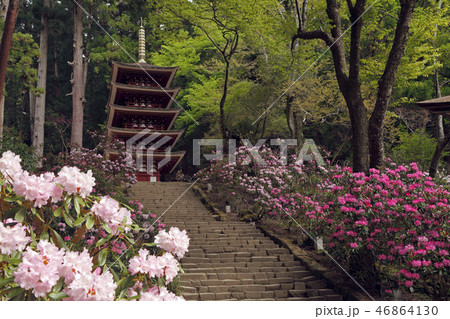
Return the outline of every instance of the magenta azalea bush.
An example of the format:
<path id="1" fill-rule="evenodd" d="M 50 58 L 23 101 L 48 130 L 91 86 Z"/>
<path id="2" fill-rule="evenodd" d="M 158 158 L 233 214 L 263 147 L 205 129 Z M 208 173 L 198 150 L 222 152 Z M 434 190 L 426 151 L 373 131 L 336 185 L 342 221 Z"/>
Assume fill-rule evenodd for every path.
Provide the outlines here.
<path id="1" fill-rule="evenodd" d="M 184 300 L 179 294 L 178 275 L 181 270 L 179 261 L 188 250 L 189 239 L 185 232 L 173 227 L 166 233 L 163 224 L 145 211 L 139 202 L 132 202 L 128 205 L 121 204 L 109 196 L 98 197 L 91 194 L 96 184 L 91 171 L 83 172 L 77 167 L 63 167 L 57 174 L 45 173 L 38 176 L 22 170 L 20 157 L 9 151 L 0 158 L 0 296 L 2 300 Z M 140 226 L 138 220 L 145 220 L 144 225 Z"/>
<path id="2" fill-rule="evenodd" d="M 286 165 L 279 156 L 266 146 L 259 150 L 262 161 L 252 157 L 249 150 L 243 147 L 237 150 L 235 163 L 224 161 L 215 162 L 197 174 L 204 183 L 212 183 L 223 192 L 228 192 L 229 198 L 237 198 L 259 213 L 261 218 L 275 218 L 284 223 L 301 225 L 312 237 L 322 236 L 330 254 L 348 266 L 353 275 L 373 290 L 391 291 L 400 287 L 411 290 L 418 289 L 426 293 L 435 300 L 447 300 L 450 288 L 448 280 L 450 264 L 449 252 L 450 194 L 447 184 L 434 181 L 418 168 L 415 163 L 405 166 L 388 162 L 384 168 L 370 170 L 367 174 L 353 172 L 350 167 L 332 166 L 328 164 L 323 168 L 314 163 L 296 164 L 293 156 Z"/>

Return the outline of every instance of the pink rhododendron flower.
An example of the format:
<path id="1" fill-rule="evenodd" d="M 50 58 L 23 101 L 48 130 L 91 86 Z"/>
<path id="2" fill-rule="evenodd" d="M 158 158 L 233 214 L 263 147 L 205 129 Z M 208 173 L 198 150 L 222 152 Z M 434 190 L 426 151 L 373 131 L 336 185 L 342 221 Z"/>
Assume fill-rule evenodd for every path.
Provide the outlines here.
<path id="1" fill-rule="evenodd" d="M 82 276 L 83 274 L 90 273 L 92 270 L 93 265 L 92 260 L 86 248 L 81 253 L 72 251 L 66 252 L 64 258 L 63 263 L 60 267 L 59 271 L 61 276 L 65 278 L 65 283 L 70 284 L 74 280 L 76 276 Z"/>
<path id="2" fill-rule="evenodd" d="M 54 181 L 54 173 L 46 173 L 39 176 L 34 175 L 30 175 L 27 171 L 23 171 L 21 174 L 17 174 L 13 183 L 13 189 L 18 195 L 23 196 L 28 200 L 34 201 L 34 207 L 41 207 L 47 204 L 49 199 L 52 198 L 52 202 L 56 202 L 60 200 L 62 196 L 62 190 Z"/>
<path id="3" fill-rule="evenodd" d="M 20 156 L 8 150 L 2 154 L 2 156 L 0 159 L 0 171 L 7 181 L 11 183 L 15 178 L 15 176 L 22 173 L 21 160 Z"/>
<path id="4" fill-rule="evenodd" d="M 86 173 L 81 172 L 79 168 L 75 167 L 70 167 L 64 166 L 60 171 L 55 181 L 62 186 L 63 186 L 65 191 L 70 195 L 74 194 L 78 194 L 84 198 L 90 195 L 95 185 L 95 177 L 94 179 L 91 169 Z"/>
<path id="5" fill-rule="evenodd" d="M 189 244 L 189 238 L 187 235 L 185 230 L 181 231 L 176 227 L 171 227 L 169 231 L 161 230 L 155 237 L 155 242 L 158 246 L 166 251 L 174 254 L 181 259 L 188 250 Z"/>
<path id="6" fill-rule="evenodd" d="M 162 287 L 158 289 L 158 287 L 154 286 L 146 292 L 145 293 L 141 293 L 141 298 L 138 300 L 143 301 L 184 301 L 184 299 L 185 298 L 176 296 L 174 293 L 168 291 L 166 287 Z"/>
<path id="7" fill-rule="evenodd" d="M 51 291 L 52 287 L 56 284 L 60 277 L 59 270 L 63 261 L 64 251 L 59 249 L 53 244 L 45 240 L 41 240 L 37 245 L 37 251 L 33 251 L 29 246 L 23 254 L 23 259 L 14 273 L 15 279 L 13 280 L 26 290 L 33 289 L 33 294 L 37 297 L 43 297 Z"/>
<path id="8" fill-rule="evenodd" d="M 129 227 L 126 227 L 132 224 L 131 212 L 125 208 L 120 208 L 119 203 L 115 200 L 108 196 L 105 196 L 101 198 L 100 202 L 95 203 L 92 207 L 91 210 L 94 214 L 98 216 L 109 226 L 113 233 L 116 233 L 119 225 L 127 232 L 129 231 Z"/>
<path id="9" fill-rule="evenodd" d="M 88 272 L 77 275 L 74 279 L 63 291 L 70 297 L 64 299 L 70 301 L 113 301 L 115 297 L 115 290 L 118 286 L 114 281 L 112 274 L 108 271 L 101 274 L 101 268 L 98 267 L 94 272 Z"/>
<path id="10" fill-rule="evenodd" d="M 148 275 L 150 278 L 157 277 L 165 277 L 167 283 L 171 282 L 175 278 L 178 273 L 179 269 L 179 264 L 172 254 L 166 253 L 162 256 L 149 255 L 149 251 L 145 249 L 141 249 L 138 253 L 138 256 L 133 257 L 130 261 L 129 266 L 129 271 L 133 274 L 140 273 Z"/>
<path id="11" fill-rule="evenodd" d="M 24 226 L 20 223 L 12 219 L 7 219 L 3 224 L 0 220 L 0 252 L 3 254 L 10 255 L 14 251 L 23 251 L 28 243 L 31 241 L 31 237 L 27 236 L 27 232 L 28 228 Z M 14 225 L 7 225 L 12 224 Z"/>

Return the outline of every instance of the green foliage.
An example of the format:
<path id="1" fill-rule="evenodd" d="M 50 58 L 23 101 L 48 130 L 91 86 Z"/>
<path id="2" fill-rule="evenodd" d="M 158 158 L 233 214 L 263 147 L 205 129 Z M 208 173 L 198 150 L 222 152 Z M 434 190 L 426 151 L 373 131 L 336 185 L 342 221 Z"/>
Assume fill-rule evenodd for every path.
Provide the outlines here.
<path id="1" fill-rule="evenodd" d="M 400 132 L 400 145 L 394 148 L 392 152 L 392 159 L 398 164 L 405 164 L 413 162 L 417 162 L 418 166 L 423 170 L 427 170 L 429 168 L 436 145 L 436 139 L 432 137 L 426 132 L 424 130 L 420 130 L 411 133 L 407 132 Z M 449 152 L 445 152 L 443 156 L 447 155 Z"/>
<path id="2" fill-rule="evenodd" d="M 34 154 L 33 148 L 27 144 L 19 137 L 18 137 L 16 132 L 10 131 L 6 129 L 3 133 L 3 138 L 0 145 L 0 154 L 9 150 L 18 155 L 23 159 L 21 163 L 23 168 L 27 170 L 32 172 L 36 170 L 38 163 L 38 158 Z"/>

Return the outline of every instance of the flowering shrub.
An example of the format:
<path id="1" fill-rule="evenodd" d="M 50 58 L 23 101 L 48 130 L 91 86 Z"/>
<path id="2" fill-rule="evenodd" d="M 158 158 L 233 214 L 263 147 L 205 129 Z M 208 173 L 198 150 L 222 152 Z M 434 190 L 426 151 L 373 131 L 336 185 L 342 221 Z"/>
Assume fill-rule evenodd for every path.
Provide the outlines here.
<path id="1" fill-rule="evenodd" d="M 259 212 L 260 218 L 277 218 L 281 222 L 298 223 L 313 236 L 322 236 L 330 252 L 335 258 L 348 264 L 352 273 L 374 288 L 375 284 L 389 290 L 398 286 L 410 289 L 414 287 L 421 289 L 436 300 L 447 299 L 450 287 L 447 279 L 450 265 L 449 252 L 450 193 L 445 185 L 440 185 L 425 174 L 413 163 L 407 167 L 388 162 L 388 167 L 379 170 L 371 169 L 369 174 L 355 173 L 349 167 L 333 166 L 320 167 L 312 163 L 296 165 L 294 156 L 286 165 L 271 149 L 263 147 L 259 152 L 264 163 L 249 157 L 251 151 L 240 147 L 235 154 L 236 162 L 231 164 L 224 161 L 215 162 L 197 174 L 203 182 L 211 183 L 229 198 L 239 196 L 253 210 Z"/>
<path id="2" fill-rule="evenodd" d="M 51 162 L 51 170 L 56 171 L 61 169 L 65 166 L 74 166 L 69 169 L 74 169 L 78 168 L 84 171 L 90 170 L 96 181 L 95 193 L 101 195 L 112 194 L 120 191 L 125 183 L 132 184 L 136 183 L 135 168 L 127 165 L 127 159 L 125 147 L 125 142 L 118 140 L 113 140 L 107 143 L 106 136 L 95 133 L 90 133 L 94 139 L 99 141 L 95 147 L 91 149 L 85 148 L 73 148 L 69 153 L 60 153 L 56 159 L 54 164 Z M 116 158 L 106 158 L 106 149 L 119 153 Z"/>
<path id="3" fill-rule="evenodd" d="M 0 300 L 182 300 L 177 289 L 178 274 L 180 270 L 179 260 L 188 249 L 189 241 L 186 232 L 172 227 L 168 234 L 154 215 L 148 216 L 139 202 L 131 202 L 130 206 L 121 204 L 108 196 L 98 197 L 91 194 L 96 184 L 91 170 L 86 173 L 75 167 L 63 167 L 57 174 L 45 173 L 37 176 L 23 170 L 20 165 L 21 158 L 7 151 L 0 159 L 0 208 Z M 140 219 L 153 223 L 146 228 L 141 227 L 135 222 Z M 152 242 L 156 235 L 158 242 Z"/>

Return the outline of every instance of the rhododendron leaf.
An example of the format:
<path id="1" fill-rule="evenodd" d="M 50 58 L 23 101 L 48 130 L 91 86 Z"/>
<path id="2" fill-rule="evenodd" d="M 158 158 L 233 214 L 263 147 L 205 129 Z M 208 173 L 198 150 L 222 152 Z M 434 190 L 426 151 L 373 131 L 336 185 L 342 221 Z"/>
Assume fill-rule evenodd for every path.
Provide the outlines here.
<path id="1" fill-rule="evenodd" d="M 159 288 L 163 287 L 164 286 L 165 286 L 164 282 L 162 278 L 163 277 L 158 277 L 157 282 Z"/>
<path id="2" fill-rule="evenodd" d="M 23 222 L 26 216 L 26 209 L 25 207 L 21 207 L 21 209 L 19 209 L 15 215 L 14 219 L 20 222 Z"/>
<path id="3" fill-rule="evenodd" d="M 181 266 L 180 264 L 179 266 L 178 266 L 181 273 L 184 274 L 185 273 L 182 267 Z"/>
<path id="4" fill-rule="evenodd" d="M 14 266 L 15 266 L 19 265 L 22 261 L 22 259 L 16 258 L 7 258 L 6 261 L 7 262 Z"/>
<path id="5" fill-rule="evenodd" d="M 157 246 L 157 243 L 153 242 L 151 243 L 144 243 L 141 245 L 152 247 Z"/>
<path id="6" fill-rule="evenodd" d="M 89 216 L 87 215 L 85 216 L 79 217 L 74 223 L 73 225 L 76 227 L 82 224 Z"/>
<path id="7" fill-rule="evenodd" d="M 0 287 L 2 287 L 10 283 L 14 282 L 14 277 L 8 277 L 10 278 L 0 279 Z"/>
<path id="8" fill-rule="evenodd" d="M 7 298 L 10 299 L 14 298 L 15 297 L 24 292 L 26 291 L 21 287 L 16 287 L 12 289 L 11 289 L 7 295 Z"/>
<path id="9" fill-rule="evenodd" d="M 104 248 L 106 249 L 101 250 L 98 255 L 98 264 L 99 266 L 103 266 L 106 262 L 107 257 L 108 253 L 108 248 Z"/>
<path id="10" fill-rule="evenodd" d="M 5 197 L 3 200 L 6 202 L 16 202 L 24 198 L 21 196 L 14 196 L 12 197 Z"/>
<path id="11" fill-rule="evenodd" d="M 70 197 L 68 197 L 64 202 L 64 207 L 66 212 L 69 213 L 69 207 L 71 203 L 72 198 Z"/>
<path id="12" fill-rule="evenodd" d="M 102 226 L 106 232 L 108 232 L 110 235 L 112 232 L 110 228 L 107 224 L 103 224 Z"/>
<path id="13" fill-rule="evenodd" d="M 74 200 L 74 207 L 77 214 L 77 218 L 80 214 L 80 205 L 77 199 L 79 197 L 75 197 Z"/>
<path id="14" fill-rule="evenodd" d="M 68 226 L 73 227 L 73 222 L 70 216 L 69 216 L 64 212 L 63 211 L 63 216 L 65 221 Z"/>
<path id="15" fill-rule="evenodd" d="M 64 284 L 65 278 L 63 277 L 61 277 L 58 281 L 56 285 L 52 288 L 52 293 L 56 293 L 60 292 L 60 291 L 62 288 Z M 53 299 L 52 296 L 51 298 Z"/>
<path id="16" fill-rule="evenodd" d="M 98 247 L 102 245 L 107 241 L 109 240 L 109 236 L 104 238 L 103 238 L 98 241 L 95 246 L 96 247 Z"/>
<path id="17" fill-rule="evenodd" d="M 86 223 L 86 227 L 87 229 L 91 229 L 94 225 L 95 221 L 95 217 L 94 215 L 90 215 L 87 220 Z"/>
<path id="18" fill-rule="evenodd" d="M 62 209 L 63 208 L 59 207 L 53 212 L 53 214 L 55 217 L 59 217 L 61 215 Z"/>
<path id="19" fill-rule="evenodd" d="M 53 293 L 49 293 L 48 296 L 49 297 L 54 300 L 59 300 L 63 298 L 68 297 L 68 295 L 66 293 L 62 292 L 51 292 Z"/>
<path id="20" fill-rule="evenodd" d="M 59 233 L 54 230 L 51 227 L 50 229 L 51 235 L 54 243 L 60 248 L 66 248 L 64 249 L 69 250 L 65 242 L 59 234 Z"/>
<path id="21" fill-rule="evenodd" d="M 41 241 L 42 239 L 47 240 L 49 240 L 50 237 L 48 232 L 47 231 L 43 231 L 45 232 L 41 233 L 40 237 Z"/>

